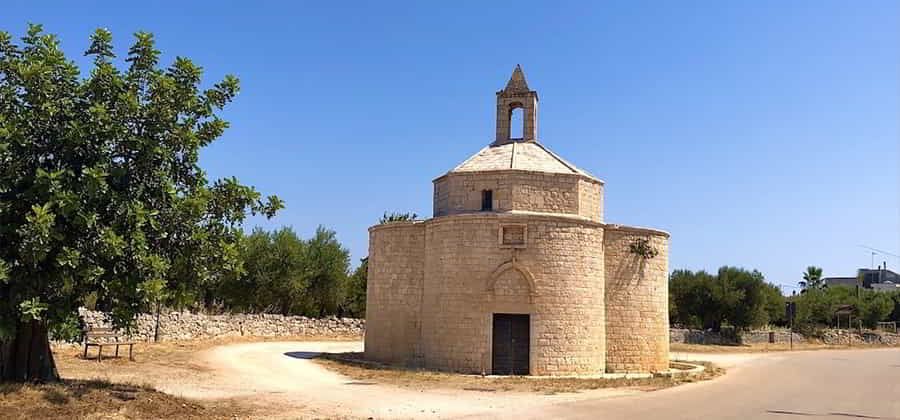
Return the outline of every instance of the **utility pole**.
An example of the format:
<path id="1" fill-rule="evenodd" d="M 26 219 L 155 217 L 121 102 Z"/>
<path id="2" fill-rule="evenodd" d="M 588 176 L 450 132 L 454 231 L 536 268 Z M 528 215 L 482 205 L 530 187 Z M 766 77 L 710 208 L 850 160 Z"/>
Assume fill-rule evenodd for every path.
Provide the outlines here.
<path id="1" fill-rule="evenodd" d="M 793 348 L 793 341 L 794 325 L 793 327 L 794 319 L 793 312 L 792 310 L 792 315 L 790 318 L 790 329 L 789 333 L 790 349 L 792 352 Z"/>
<path id="2" fill-rule="evenodd" d="M 796 292 L 794 292 L 791 299 L 786 304 L 786 314 L 788 318 L 789 322 L 789 327 L 790 329 L 789 334 L 790 350 L 793 350 L 793 342 L 794 324 L 794 320 L 796 313 L 796 304 L 795 300 L 796 296 Z"/>

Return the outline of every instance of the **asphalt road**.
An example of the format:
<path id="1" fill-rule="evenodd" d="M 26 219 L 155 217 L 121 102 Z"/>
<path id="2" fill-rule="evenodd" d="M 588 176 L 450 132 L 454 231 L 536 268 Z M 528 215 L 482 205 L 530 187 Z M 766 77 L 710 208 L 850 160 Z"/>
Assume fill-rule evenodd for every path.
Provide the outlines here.
<path id="1" fill-rule="evenodd" d="M 900 349 L 876 349 L 872 350 L 839 350 L 784 353 L 756 358 L 730 370 L 725 376 L 712 381 L 686 385 L 650 393 L 613 398 L 560 403 L 519 412 L 491 413 L 490 418 L 579 419 L 618 419 L 641 420 L 688 419 L 881 419 L 900 420 Z"/>

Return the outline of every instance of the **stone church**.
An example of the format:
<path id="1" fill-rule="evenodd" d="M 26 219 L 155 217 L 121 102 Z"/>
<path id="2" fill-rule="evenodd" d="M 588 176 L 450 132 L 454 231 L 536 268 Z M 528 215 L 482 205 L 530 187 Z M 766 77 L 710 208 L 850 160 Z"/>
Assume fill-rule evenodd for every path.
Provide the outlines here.
<path id="1" fill-rule="evenodd" d="M 521 68 L 517 66 L 505 88 L 496 93 L 496 136 L 492 143 L 433 181 L 433 217 L 423 221 L 393 222 L 370 227 L 365 357 L 370 360 L 422 368 L 480 374 L 588 375 L 612 372 L 657 372 L 669 369 L 668 298 L 668 233 L 659 230 L 605 223 L 603 215 L 604 182 L 558 156 L 538 139 L 538 93 L 530 90 Z M 521 137 L 512 138 L 512 113 L 521 113 Z"/>

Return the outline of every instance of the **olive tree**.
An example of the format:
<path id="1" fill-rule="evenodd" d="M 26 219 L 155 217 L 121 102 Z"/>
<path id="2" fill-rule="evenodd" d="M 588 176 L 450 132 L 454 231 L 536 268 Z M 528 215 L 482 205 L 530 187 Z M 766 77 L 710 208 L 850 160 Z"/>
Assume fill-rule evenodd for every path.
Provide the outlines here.
<path id="1" fill-rule="evenodd" d="M 360 264 L 348 279 L 346 289 L 346 293 L 344 306 L 349 316 L 364 318 L 366 309 L 367 284 L 368 264 L 368 257 L 360 259 Z"/>
<path id="2" fill-rule="evenodd" d="M 190 290 L 227 272 L 241 269 L 235 242 L 241 222 L 249 214 L 260 213 L 270 218 L 283 205 L 277 197 L 262 198 L 261 194 L 231 177 L 210 182 L 198 163 L 199 151 L 220 137 L 228 124 L 216 114 L 238 94 L 239 82 L 233 75 L 207 88 L 201 88 L 202 69 L 181 56 L 166 68 L 159 67 L 159 54 L 151 34 L 139 32 L 123 63 L 116 63 L 109 31 L 97 29 L 85 54 L 94 61 L 87 76 L 63 53 L 56 36 L 43 33 L 40 25 L 31 25 L 18 45 L 6 32 L 0 32 L 0 377 L 4 380 L 52 380 L 58 377 L 49 347 L 48 328 L 72 321 L 76 309 L 88 295 L 111 314 L 111 320 L 117 327 L 128 327 L 138 311 L 163 294 Z"/>

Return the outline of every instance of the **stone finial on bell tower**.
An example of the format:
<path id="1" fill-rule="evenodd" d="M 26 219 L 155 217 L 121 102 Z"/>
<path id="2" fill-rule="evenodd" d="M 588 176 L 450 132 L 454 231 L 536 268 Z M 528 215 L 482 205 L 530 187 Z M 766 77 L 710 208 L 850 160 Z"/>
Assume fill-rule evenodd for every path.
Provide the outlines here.
<path id="1" fill-rule="evenodd" d="M 496 128 L 496 138 L 493 145 L 499 145 L 517 141 L 532 142 L 537 140 L 537 124 L 538 96 L 536 91 L 529 90 L 525 77 L 520 65 L 517 65 L 505 88 L 497 93 Z M 517 109 L 523 109 L 523 121 L 522 138 L 511 138 L 512 112 Z"/>

